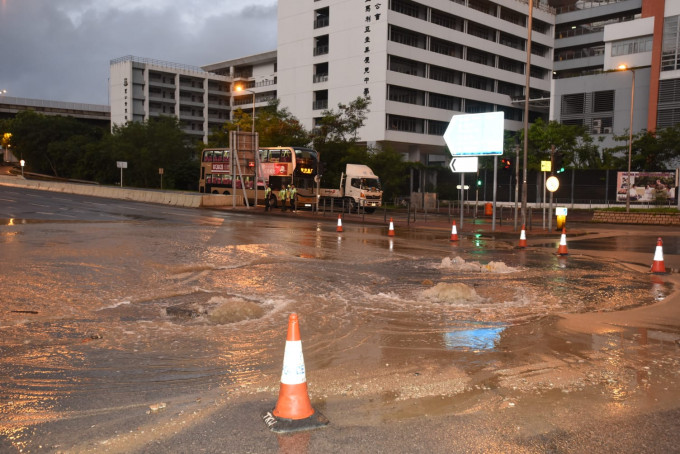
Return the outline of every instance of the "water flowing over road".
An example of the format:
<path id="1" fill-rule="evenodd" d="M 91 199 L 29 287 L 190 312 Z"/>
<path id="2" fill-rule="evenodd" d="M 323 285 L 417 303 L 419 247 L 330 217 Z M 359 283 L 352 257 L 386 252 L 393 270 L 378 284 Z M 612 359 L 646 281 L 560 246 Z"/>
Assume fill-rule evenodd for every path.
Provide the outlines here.
<path id="1" fill-rule="evenodd" d="M 395 237 L 387 237 L 384 225 L 347 223 L 339 234 L 333 221 L 306 216 L 258 216 L 234 212 L 182 209 L 3 189 L 2 199 L 25 198 L 36 206 L 20 210 L 8 201 L 0 213 L 2 316 L 0 323 L 0 451 L 9 452 L 83 452 L 159 452 L 186 436 L 177 453 L 200 447 L 208 422 L 244 406 L 258 419 L 257 410 L 273 407 L 277 394 L 288 313 L 299 313 L 307 374 L 313 403 L 331 419 L 331 427 L 295 442 L 298 451 L 359 452 L 362 448 L 341 450 L 342 427 L 362 426 L 377 431 L 385 423 L 423 425 L 423 418 L 504 413 L 496 418 L 521 421 L 495 435 L 469 432 L 485 442 L 472 451 L 543 452 L 553 444 L 557 452 L 568 452 L 554 432 L 542 441 L 536 437 L 558 427 L 566 439 L 582 432 L 578 421 L 563 422 L 564 412 L 594 416 L 606 407 L 616 419 L 648 412 L 678 411 L 680 369 L 679 326 L 662 322 L 594 329 L 589 334 L 557 328 L 562 318 L 646 310 L 666 301 L 674 289 L 671 277 L 647 274 L 656 239 L 655 235 L 625 236 L 586 232 L 570 241 L 570 255 L 556 256 L 558 234 L 531 241 L 527 250 L 516 249 L 516 239 L 487 232 L 461 235 L 460 242 L 450 242 L 447 230 L 399 230 Z M 202 445 L 206 452 L 242 452 L 285 451 L 260 421 L 228 449 L 215 450 L 217 434 Z M 677 263 L 678 235 L 666 236 L 666 254 Z M 538 405 L 558 412 L 541 422 L 534 412 Z M 430 430 L 440 435 L 449 430 L 435 424 Z M 430 450 L 452 446 L 448 439 Z M 592 398 L 602 406 L 587 406 Z M 622 258 L 631 251 L 642 255 Z"/>

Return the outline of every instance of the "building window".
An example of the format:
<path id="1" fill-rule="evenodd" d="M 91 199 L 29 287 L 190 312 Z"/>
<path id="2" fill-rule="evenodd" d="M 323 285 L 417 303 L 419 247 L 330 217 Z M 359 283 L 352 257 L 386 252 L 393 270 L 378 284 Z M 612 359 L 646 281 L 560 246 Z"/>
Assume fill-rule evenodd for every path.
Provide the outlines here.
<path id="1" fill-rule="evenodd" d="M 657 120 L 657 128 L 664 128 L 674 126 L 680 123 L 680 79 L 668 79 L 659 81 L 658 111 Z"/>
<path id="2" fill-rule="evenodd" d="M 326 82 L 328 79 L 328 68 L 329 66 L 327 61 L 323 63 L 315 64 L 314 67 L 313 83 Z"/>
<path id="3" fill-rule="evenodd" d="M 498 64 L 498 68 L 507 71 L 519 74 L 524 74 L 525 63 L 521 62 L 505 57 L 499 56 Z"/>
<path id="4" fill-rule="evenodd" d="M 314 92 L 313 110 L 323 110 L 328 108 L 328 90 L 319 90 Z"/>
<path id="5" fill-rule="evenodd" d="M 388 115 L 388 129 L 390 130 L 407 132 L 416 133 L 424 133 L 424 120 L 410 117 L 399 116 L 395 115 Z"/>
<path id="6" fill-rule="evenodd" d="M 462 73 L 451 69 L 437 66 L 433 65 L 430 65 L 429 77 L 430 79 L 453 84 L 462 85 Z"/>
<path id="7" fill-rule="evenodd" d="M 668 71 L 675 70 L 680 68 L 680 56 L 679 52 L 680 46 L 680 16 L 665 17 L 664 24 L 662 46 L 662 54 L 661 71 Z"/>
<path id="8" fill-rule="evenodd" d="M 315 11 L 315 15 L 314 28 L 320 28 L 325 27 L 329 25 L 329 7 L 325 7 Z"/>
<path id="9" fill-rule="evenodd" d="M 468 47 L 467 52 L 467 60 L 476 63 L 488 66 L 495 67 L 495 56 L 492 54 L 481 50 L 475 49 Z"/>
<path id="10" fill-rule="evenodd" d="M 388 99 L 391 101 L 401 102 L 410 104 L 421 105 L 425 104 L 424 96 L 424 92 L 422 91 L 404 87 L 389 85 L 388 88 Z"/>
<path id="11" fill-rule="evenodd" d="M 519 97 L 523 96 L 524 90 L 523 86 L 503 81 L 498 81 L 498 85 L 497 92 L 501 94 L 507 95 L 513 98 Z"/>
<path id="12" fill-rule="evenodd" d="M 653 37 L 651 36 L 646 37 L 617 41 L 612 43 L 611 52 L 611 56 L 618 56 L 627 55 L 652 51 Z"/>
<path id="13" fill-rule="evenodd" d="M 484 25 L 478 24 L 474 22 L 468 21 L 468 34 L 487 40 L 495 42 L 496 40 L 496 31 L 493 29 Z"/>
<path id="14" fill-rule="evenodd" d="M 443 40 L 435 38 L 430 38 L 430 51 L 441 54 L 456 58 L 463 58 L 463 46 L 458 44 Z"/>
<path id="15" fill-rule="evenodd" d="M 428 120 L 428 135 L 435 135 L 442 136 L 446 130 L 450 122 L 445 122 L 433 120 Z"/>
<path id="16" fill-rule="evenodd" d="M 416 61 L 390 55 L 389 58 L 389 70 L 400 73 L 412 75 L 414 76 L 425 77 L 425 64 L 421 62 Z"/>
<path id="17" fill-rule="evenodd" d="M 314 38 L 314 46 L 313 55 L 315 56 L 327 54 L 329 53 L 329 35 L 322 35 Z"/>
<path id="18" fill-rule="evenodd" d="M 460 98 L 441 94 L 435 93 L 429 93 L 429 107 L 437 108 L 452 111 L 460 111 L 462 103 Z"/>
<path id="19" fill-rule="evenodd" d="M 610 112 L 614 110 L 614 98 L 615 90 L 608 90 L 606 91 L 599 91 L 593 93 L 593 112 Z"/>
<path id="20" fill-rule="evenodd" d="M 494 83 L 493 79 L 488 78 L 467 73 L 466 77 L 466 81 L 465 85 L 468 87 L 488 91 L 494 91 Z"/>
<path id="21" fill-rule="evenodd" d="M 424 49 L 426 48 L 426 35 L 409 30 L 397 27 L 390 26 L 390 39 L 391 41 L 410 46 L 419 48 Z"/>
<path id="22" fill-rule="evenodd" d="M 493 104 L 486 103 L 480 101 L 466 100 L 465 107 L 465 113 L 480 113 L 493 112 L 494 108 Z"/>
<path id="23" fill-rule="evenodd" d="M 391 5 L 391 9 L 396 12 L 410 16 L 416 18 L 426 20 L 427 14 L 427 8 L 424 6 L 412 1 L 408 0 L 392 0 Z"/>
<path id="24" fill-rule="evenodd" d="M 431 22 L 437 25 L 462 32 L 464 31 L 464 20 L 457 16 L 449 14 L 445 12 L 433 9 L 431 12 Z"/>
<path id="25" fill-rule="evenodd" d="M 500 32 L 500 38 L 499 42 L 504 45 L 519 50 L 524 51 L 525 45 L 526 40 L 510 34 L 504 32 Z M 532 51 L 534 46 L 537 43 L 532 43 Z"/>
<path id="26" fill-rule="evenodd" d="M 523 117 L 523 109 L 514 108 L 506 106 L 496 105 L 497 111 L 503 111 L 505 120 L 522 121 Z"/>
<path id="27" fill-rule="evenodd" d="M 565 115 L 576 114 L 583 114 L 585 111 L 585 93 L 580 93 L 576 94 L 568 94 L 562 96 L 561 109 L 561 114 Z"/>

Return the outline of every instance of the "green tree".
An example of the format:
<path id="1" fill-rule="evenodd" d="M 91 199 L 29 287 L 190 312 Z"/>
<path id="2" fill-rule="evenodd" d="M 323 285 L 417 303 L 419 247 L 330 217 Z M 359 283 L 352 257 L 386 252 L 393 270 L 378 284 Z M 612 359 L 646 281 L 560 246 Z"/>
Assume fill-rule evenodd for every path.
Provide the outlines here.
<path id="1" fill-rule="evenodd" d="M 311 136 L 296 117 L 286 108 L 280 108 L 280 100 L 274 99 L 267 106 L 256 111 L 255 129 L 259 137 L 259 145 L 263 147 L 278 146 L 308 146 L 311 141 Z M 240 109 L 234 110 L 234 120 L 223 124 L 220 128 L 213 131 L 208 140 L 208 147 L 229 147 L 229 133 L 238 129 L 242 131 L 252 131 L 252 112 Z"/>
<path id="2" fill-rule="evenodd" d="M 313 133 L 313 146 L 320 154 L 320 159 L 325 167 L 324 176 L 324 184 L 328 186 L 337 186 L 347 163 L 364 164 L 370 164 L 369 152 L 366 147 L 358 143 L 358 130 L 364 125 L 371 99 L 364 97 L 359 97 L 348 104 L 339 103 L 337 111 L 332 109 L 324 110 L 316 128 Z"/>
<path id="3" fill-rule="evenodd" d="M 106 167 L 112 170 L 105 173 L 106 183 L 113 183 L 112 178 L 118 181 L 120 174 L 116 167 L 116 161 L 127 161 L 128 166 L 124 173 L 124 184 L 139 187 L 160 187 L 159 167 L 164 169 L 163 182 L 166 189 L 196 189 L 200 164 L 193 158 L 194 150 L 187 142 L 186 135 L 182 132 L 179 122 L 176 118 L 163 116 L 144 122 L 131 122 L 121 126 L 115 126 L 112 135 L 103 148 L 107 159 Z M 194 178 L 188 179 L 187 169 L 191 169 Z"/>
<path id="4" fill-rule="evenodd" d="M 644 130 L 633 135 L 631 158 L 631 171 L 661 171 L 674 168 L 680 163 L 680 124 L 672 127 L 659 129 L 654 132 Z M 627 169 L 629 148 L 628 146 L 629 134 L 613 136 L 615 140 L 622 144 L 604 150 L 611 158 L 612 168 Z"/>
<path id="5" fill-rule="evenodd" d="M 408 164 L 403 159 L 403 155 L 387 145 L 380 150 L 374 150 L 369 153 L 369 159 L 368 164 L 376 175 L 380 176 L 383 192 L 383 201 L 392 200 L 399 195 L 408 193 L 409 174 L 408 170 Z"/>
<path id="6" fill-rule="evenodd" d="M 585 127 L 576 125 L 564 125 L 556 121 L 544 122 L 539 118 L 529 127 L 528 135 L 528 170 L 540 170 L 540 160 L 550 160 L 550 153 L 553 145 L 556 153 L 562 154 L 565 167 L 578 168 L 600 168 L 603 162 L 599 149 L 593 142 L 592 136 L 589 135 Z M 523 131 L 521 131 L 519 143 L 523 145 Z"/>
<path id="7" fill-rule="evenodd" d="M 29 171 L 67 178 L 79 177 L 87 163 L 83 161 L 88 149 L 108 134 L 104 128 L 91 125 L 71 117 L 55 116 L 49 116 L 30 111 L 22 111 L 4 125 L 12 135 L 11 140 L 11 145 L 16 156 L 25 160 Z"/>

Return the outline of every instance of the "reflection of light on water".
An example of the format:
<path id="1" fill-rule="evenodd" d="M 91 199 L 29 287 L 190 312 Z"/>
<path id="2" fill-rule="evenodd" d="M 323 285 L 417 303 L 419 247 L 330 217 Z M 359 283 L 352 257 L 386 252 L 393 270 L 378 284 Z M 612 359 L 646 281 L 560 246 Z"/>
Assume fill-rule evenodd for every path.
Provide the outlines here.
<path id="1" fill-rule="evenodd" d="M 450 349 L 457 349 L 464 348 L 480 350 L 489 350 L 495 347 L 496 342 L 500 340 L 501 334 L 505 327 L 488 327 L 451 331 L 444 334 L 444 342 L 446 347 Z"/>

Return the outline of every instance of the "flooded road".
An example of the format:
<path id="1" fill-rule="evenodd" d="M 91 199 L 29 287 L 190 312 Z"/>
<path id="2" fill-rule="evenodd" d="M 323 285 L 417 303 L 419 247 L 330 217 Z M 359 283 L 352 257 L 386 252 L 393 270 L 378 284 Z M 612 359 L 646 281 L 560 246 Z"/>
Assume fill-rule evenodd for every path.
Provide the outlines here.
<path id="1" fill-rule="evenodd" d="M 286 452 L 281 440 L 268 433 L 257 412 L 274 406 L 278 390 L 288 314 L 298 313 L 312 403 L 331 420 L 331 427 L 292 442 L 295 452 L 415 452 L 399 441 L 406 427 L 420 427 L 430 420 L 428 442 L 447 440 L 428 449 L 440 453 L 448 446 L 475 452 L 538 452 L 579 452 L 559 444 L 581 432 L 582 419 L 564 418 L 572 411 L 606 424 L 614 420 L 680 408 L 680 326 L 669 319 L 641 324 L 613 324 L 584 331 L 557 328 L 563 317 L 643 311 L 665 303 L 675 288 L 672 276 L 652 276 L 637 263 L 650 265 L 657 236 L 612 237 L 586 234 L 570 243 L 570 256 L 555 256 L 559 236 L 537 239 L 525 250 L 516 249 L 516 239 L 490 233 L 464 234 L 458 243 L 450 243 L 447 231 L 399 230 L 395 237 L 388 237 L 384 226 L 346 223 L 341 234 L 330 219 L 184 209 L 56 195 L 42 195 L 38 207 L 21 213 L 8 201 L 0 213 L 2 311 L 0 321 L 0 452 Z M 476 449 L 447 439 L 448 418 L 464 416 Z M 248 414 L 232 430 L 211 432 L 214 421 L 244 412 Z M 677 263 L 677 236 L 667 236 L 669 263 Z M 375 433 L 392 434 L 379 448 L 372 444 Z M 658 446 L 679 441 L 675 435 L 654 438 Z M 27 194 L 3 189 L 3 200 Z M 348 435 L 363 440 L 348 448 L 343 439 Z M 601 453 L 623 441 L 615 436 Z M 592 448 L 592 437 L 577 446 Z M 640 251 L 647 260 L 625 254 Z M 605 256 L 586 252 L 614 250 Z"/>

